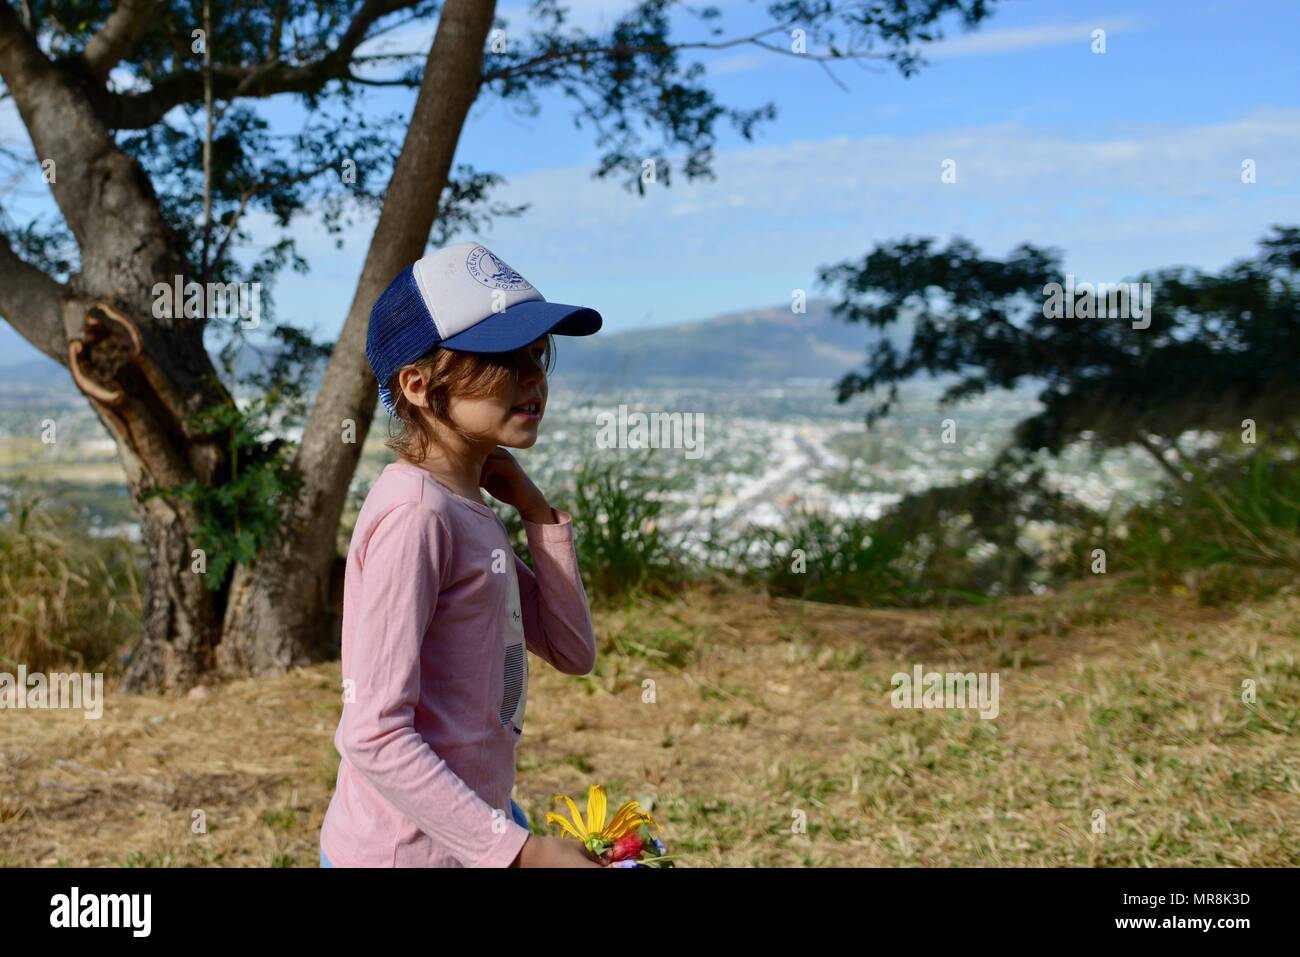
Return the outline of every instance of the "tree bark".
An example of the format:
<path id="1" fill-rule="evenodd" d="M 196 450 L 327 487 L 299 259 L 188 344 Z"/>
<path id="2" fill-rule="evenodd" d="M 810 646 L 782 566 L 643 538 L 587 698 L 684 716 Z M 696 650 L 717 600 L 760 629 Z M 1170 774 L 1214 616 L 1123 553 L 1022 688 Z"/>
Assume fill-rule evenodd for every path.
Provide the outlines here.
<path id="1" fill-rule="evenodd" d="M 369 309 L 383 289 L 402 269 L 423 255 L 466 117 L 479 91 L 484 47 L 496 4 L 482 0 L 449 0 L 443 8 L 412 116 L 349 312 L 325 373 L 322 385 L 305 428 L 294 466 L 305 484 L 285 508 L 282 523 L 253 566 L 236 568 L 218 652 L 218 665 L 224 673 L 237 675 L 275 673 L 318 656 L 322 650 L 337 645 L 340 622 L 331 600 L 331 580 L 336 577 L 336 537 L 351 480 L 376 408 L 378 388 L 365 353 Z M 355 431 L 353 442 L 343 441 L 349 423 Z"/>
<path id="2" fill-rule="evenodd" d="M 72 74 L 46 57 L 7 3 L 0 3 L 0 72 L 27 129 L 39 159 L 53 161 L 50 189 L 81 250 L 81 270 L 64 285 L 54 281 L 0 243 L 0 311 L 24 336 L 65 365 L 75 361 L 82 386 L 117 396 L 111 403 L 86 396 L 117 445 L 150 555 L 143 636 L 126 669 L 128 689 L 184 687 L 212 664 L 224 595 L 207 590 L 204 578 L 191 571 L 190 540 L 200 521 L 191 506 L 145 496 L 149 492 L 195 480 L 208 483 L 221 479 L 227 465 L 221 441 L 195 433 L 190 420 L 200 409 L 229 399 L 203 346 L 202 321 L 178 316 L 154 317 L 152 287 L 187 271 L 149 180 L 131 157 L 119 149 Z M 87 323 L 88 309 L 100 300 L 116 307 L 135 334 L 117 322 Z"/>

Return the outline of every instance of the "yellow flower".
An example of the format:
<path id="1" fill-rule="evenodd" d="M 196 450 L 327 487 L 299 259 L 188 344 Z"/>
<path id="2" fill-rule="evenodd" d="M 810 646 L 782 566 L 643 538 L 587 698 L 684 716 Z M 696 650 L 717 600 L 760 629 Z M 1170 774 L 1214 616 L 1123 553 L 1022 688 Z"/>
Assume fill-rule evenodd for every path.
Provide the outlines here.
<path id="1" fill-rule="evenodd" d="M 554 795 L 552 801 L 565 801 L 572 816 L 568 819 L 552 811 L 546 815 L 546 823 L 558 825 L 565 836 L 572 836 L 596 854 L 600 854 L 625 834 L 635 831 L 643 823 L 663 830 L 649 813 L 641 811 L 639 801 L 628 801 L 619 808 L 610 822 L 606 825 L 607 805 L 607 795 L 602 785 L 594 784 L 589 787 L 585 821 L 573 799 L 564 795 Z"/>

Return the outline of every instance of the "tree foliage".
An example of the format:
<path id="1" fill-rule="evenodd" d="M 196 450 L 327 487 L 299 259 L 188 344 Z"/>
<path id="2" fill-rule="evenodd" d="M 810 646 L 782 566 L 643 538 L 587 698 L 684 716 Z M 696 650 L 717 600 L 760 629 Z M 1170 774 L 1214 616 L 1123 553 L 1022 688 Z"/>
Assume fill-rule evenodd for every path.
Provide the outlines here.
<path id="1" fill-rule="evenodd" d="M 821 270 L 821 280 L 836 289 L 835 315 L 880 329 L 909 318 L 914 331 L 907 349 L 882 339 L 861 369 L 844 377 L 837 387 L 841 403 L 860 393 L 874 392 L 868 421 L 888 413 L 898 398 L 898 385 L 920 374 L 954 377 L 942 400 L 957 400 L 1026 383 L 1035 383 L 1044 409 L 1019 424 L 1015 439 L 1022 449 L 1056 451 L 1085 434 L 1102 445 L 1175 443 L 1179 434 L 1196 429 L 1239 429 L 1246 418 L 1284 430 L 1295 422 L 1300 394 L 1300 316 L 1300 228 L 1276 226 L 1260 243 L 1258 253 L 1215 273 L 1179 266 L 1141 274 L 1133 282 L 1151 284 L 1151 315 L 1138 321 L 1110 316 L 1083 318 L 1047 314 L 1048 284 L 1066 282 L 1060 251 L 1023 244 L 1004 259 L 985 258 L 970 242 L 956 238 L 943 248 L 927 237 L 880 244 L 861 260 L 843 262 Z"/>

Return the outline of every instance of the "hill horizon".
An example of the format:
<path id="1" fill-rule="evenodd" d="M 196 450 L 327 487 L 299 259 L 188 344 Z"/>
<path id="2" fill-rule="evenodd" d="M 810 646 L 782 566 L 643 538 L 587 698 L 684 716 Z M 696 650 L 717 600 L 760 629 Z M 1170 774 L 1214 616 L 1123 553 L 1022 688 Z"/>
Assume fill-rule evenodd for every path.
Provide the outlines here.
<path id="1" fill-rule="evenodd" d="M 864 361 L 867 343 L 876 343 L 886 334 L 833 318 L 829 299 L 809 299 L 805 313 L 794 313 L 790 307 L 747 309 L 645 328 L 602 333 L 592 337 L 563 337 L 557 349 L 556 376 L 606 379 L 628 384 L 709 379 L 733 382 L 760 380 L 827 379 L 840 377 Z M 64 367 L 44 355 L 0 366 L 0 381 L 7 385 L 50 385 L 56 369 L 63 374 L 59 384 L 75 389 Z M 267 356 L 269 350 L 250 345 L 250 352 L 236 362 L 241 374 L 249 371 L 257 358 Z M 911 329 L 896 328 L 887 335 L 899 345 L 904 345 Z"/>

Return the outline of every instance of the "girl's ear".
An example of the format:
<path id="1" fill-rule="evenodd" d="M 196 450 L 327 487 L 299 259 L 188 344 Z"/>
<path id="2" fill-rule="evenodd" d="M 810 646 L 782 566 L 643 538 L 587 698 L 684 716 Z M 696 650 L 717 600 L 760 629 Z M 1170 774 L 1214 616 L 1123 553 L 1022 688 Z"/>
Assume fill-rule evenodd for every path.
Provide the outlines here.
<path id="1" fill-rule="evenodd" d="M 423 371 L 415 366 L 409 366 L 400 370 L 398 376 L 398 385 L 408 402 L 417 407 L 428 408 L 428 398 L 427 391 L 429 383 Z"/>

